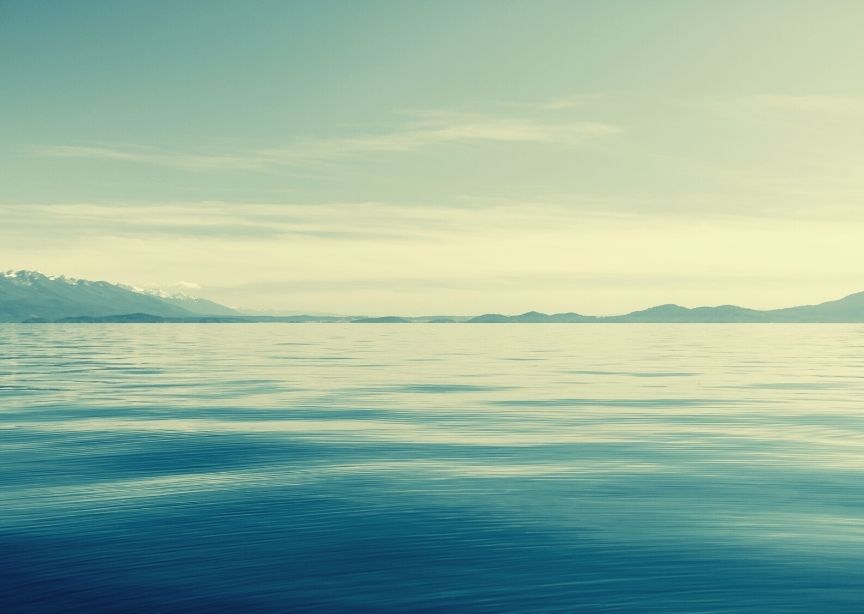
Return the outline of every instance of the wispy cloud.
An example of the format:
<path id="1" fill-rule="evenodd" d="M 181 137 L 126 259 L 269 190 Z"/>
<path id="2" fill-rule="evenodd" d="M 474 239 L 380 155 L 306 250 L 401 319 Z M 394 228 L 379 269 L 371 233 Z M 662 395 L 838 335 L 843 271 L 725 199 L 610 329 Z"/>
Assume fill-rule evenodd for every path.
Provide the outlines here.
<path id="1" fill-rule="evenodd" d="M 252 152 L 229 154 L 176 152 L 157 148 L 138 146 L 126 146 L 120 147 L 104 145 L 49 145 L 35 148 L 36 153 L 41 156 L 145 163 L 158 166 L 194 171 L 229 170 L 261 170 L 266 166 L 261 159 Z"/>
<path id="2" fill-rule="evenodd" d="M 664 195 L 557 194 L 535 199 L 521 198 L 466 196 L 439 203 L 401 201 L 265 202 L 231 202 L 227 201 L 32 203 L 0 204 L 4 245 L 28 249 L 49 235 L 54 245 L 83 245 L 107 237 L 146 242 L 153 240 L 211 242 L 223 245 L 243 245 L 253 242 L 310 244 L 378 243 L 432 245 L 460 241 L 481 231 L 484 235 L 517 236 L 521 234 L 578 230 L 588 225 L 609 230 L 620 225 L 670 224 L 675 221 L 694 223 L 726 223 L 731 219 L 799 223 L 811 223 L 814 219 L 858 225 L 862 218 L 856 195 L 861 193 L 836 177 L 813 183 L 807 181 L 775 183 L 750 181 L 747 188 L 753 193 L 731 201 L 723 195 L 685 191 Z M 818 209 L 808 205 L 818 201 Z"/>
<path id="3" fill-rule="evenodd" d="M 562 111 L 574 109 L 583 109 L 592 105 L 611 99 L 611 92 L 590 92 L 571 94 L 540 102 L 529 103 L 521 106 L 539 111 Z"/>
<path id="4" fill-rule="evenodd" d="M 853 98 L 837 96 L 817 95 L 794 95 L 760 94 L 736 98 L 738 104 L 755 109 L 769 110 L 798 111 L 836 113 L 852 113 L 864 110 L 864 106 L 860 101 Z"/>
<path id="5" fill-rule="evenodd" d="M 695 100 L 679 101 L 679 103 L 694 108 L 703 109 L 726 116 L 742 119 L 747 118 L 763 121 L 769 120 L 784 121 L 791 119 L 797 120 L 803 114 L 825 118 L 835 117 L 840 118 L 864 114 L 864 100 L 852 97 L 814 94 L 800 95 L 762 93 L 705 100 Z"/>
<path id="6" fill-rule="evenodd" d="M 488 143 L 511 144 L 537 144 L 573 146 L 592 139 L 621 133 L 621 127 L 601 122 L 549 120 L 535 117 L 502 117 L 484 114 L 447 111 L 411 112 L 411 119 L 395 131 L 338 138 L 301 140 L 284 147 L 214 152 L 203 151 L 189 152 L 139 146 L 128 146 L 64 144 L 38 147 L 35 153 L 44 156 L 140 163 L 192 171 L 242 170 L 265 171 L 294 166 L 304 166 L 352 156 L 381 153 L 408 153 L 435 146 Z"/>
<path id="7" fill-rule="evenodd" d="M 26 237 L 49 228 L 56 241 L 62 239 L 74 242 L 89 241 L 95 236 L 105 236 L 144 239 L 154 238 L 212 240 L 231 242 L 297 240 L 303 239 L 349 241 L 420 240 L 434 236 L 444 228 L 440 209 L 416 208 L 376 203 L 340 203 L 319 205 L 209 202 L 182 202 L 176 203 L 123 204 L 76 203 L 72 204 L 0 205 L 0 216 L 4 221 L 8 242 L 18 233 Z"/>
<path id="8" fill-rule="evenodd" d="M 196 202 L 119 204 L 89 203 L 0 205 L 2 224 L 0 259 L 7 268 L 33 268 L 87 278 L 119 280 L 139 286 L 152 279 L 191 280 L 205 288 L 207 298 L 259 308 L 284 308 L 363 313 L 424 313 L 543 310 L 600 313 L 664 301 L 697 305 L 732 300 L 726 291 L 711 291 L 737 283 L 763 293 L 765 282 L 753 283 L 753 275 L 779 279 L 793 271 L 801 296 L 818 291 L 827 296 L 854 291 L 860 282 L 860 219 L 796 219 L 714 215 L 711 219 L 674 214 L 600 213 L 589 214 L 575 202 L 536 203 L 496 201 L 463 207 L 365 202 L 318 204 Z M 760 254 L 760 267 L 750 267 L 753 253 Z M 794 304 L 802 299 L 790 295 L 780 303 Z M 640 285 L 639 280 L 652 279 L 657 283 Z"/>

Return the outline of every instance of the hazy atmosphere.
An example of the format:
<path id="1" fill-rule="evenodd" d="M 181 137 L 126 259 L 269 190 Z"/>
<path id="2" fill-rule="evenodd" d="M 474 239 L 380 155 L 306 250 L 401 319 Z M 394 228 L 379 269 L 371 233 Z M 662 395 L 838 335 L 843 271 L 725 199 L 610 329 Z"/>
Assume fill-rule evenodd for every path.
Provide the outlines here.
<path id="1" fill-rule="evenodd" d="M 0 0 L 0 613 L 575 614 L 864 614 L 864 145 L 864 1 L 859 0 Z"/>
<path id="2" fill-rule="evenodd" d="M 241 309 L 403 314 L 557 311 L 612 314 L 665 302 L 695 305 L 729 303 L 768 308 L 827 300 L 864 289 L 861 195 L 863 191 L 864 83 L 860 77 L 864 7 L 860 2 L 573 2 L 214 2 L 210 1 L 88 2 L 0 0 L 0 173 L 0 261 L 7 267 L 198 294 Z"/>

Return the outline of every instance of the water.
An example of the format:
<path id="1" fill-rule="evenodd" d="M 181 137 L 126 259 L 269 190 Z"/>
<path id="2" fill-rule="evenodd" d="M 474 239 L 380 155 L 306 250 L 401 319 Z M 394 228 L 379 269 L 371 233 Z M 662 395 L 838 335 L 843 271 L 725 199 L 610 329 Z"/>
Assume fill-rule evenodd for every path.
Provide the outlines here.
<path id="1" fill-rule="evenodd" d="M 864 326 L 851 325 L 10 325 L 0 326 L 0 605 L 4 612 L 100 611 L 451 612 L 862 612 L 864 600 Z"/>

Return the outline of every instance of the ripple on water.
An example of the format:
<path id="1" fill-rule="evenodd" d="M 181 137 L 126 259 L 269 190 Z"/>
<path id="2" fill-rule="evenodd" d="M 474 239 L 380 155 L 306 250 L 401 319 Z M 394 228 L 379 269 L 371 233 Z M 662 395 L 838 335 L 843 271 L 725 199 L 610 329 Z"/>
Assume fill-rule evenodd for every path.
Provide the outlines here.
<path id="1" fill-rule="evenodd" d="M 37 327 L 0 326 L 3 368 L 0 372 L 0 510 L 0 607 L 5 611 L 155 611 L 766 612 L 860 612 L 864 597 L 864 499 L 860 486 L 864 463 L 864 377 L 858 356 L 859 326 L 479 326 L 370 328 L 347 325 L 261 325 Z"/>

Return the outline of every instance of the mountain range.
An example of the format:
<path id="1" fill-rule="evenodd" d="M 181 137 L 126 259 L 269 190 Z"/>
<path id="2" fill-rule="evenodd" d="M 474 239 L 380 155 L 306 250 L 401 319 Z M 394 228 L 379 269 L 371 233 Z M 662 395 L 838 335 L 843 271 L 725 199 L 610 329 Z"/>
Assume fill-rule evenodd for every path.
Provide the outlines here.
<path id="1" fill-rule="evenodd" d="M 673 304 L 665 304 L 617 316 L 589 316 L 571 312 L 554 314 L 547 314 L 533 311 L 518 315 L 485 314 L 466 321 L 476 323 L 686 323 L 864 323 L 864 291 L 840 299 L 819 304 L 768 310 L 757 310 L 731 305 L 689 308 Z"/>
<path id="2" fill-rule="evenodd" d="M 33 271 L 11 271 L 0 274 L 0 322 L 47 321 L 85 317 L 95 318 L 133 313 L 172 318 L 192 318 L 198 316 L 231 316 L 240 314 L 232 309 L 205 299 L 140 290 L 127 286 L 101 281 L 80 280 L 61 276 L 49 276 Z"/>
<path id="3" fill-rule="evenodd" d="M 244 313 L 203 298 L 153 291 L 146 291 L 119 284 L 46 275 L 33 271 L 11 271 L 0 274 L 0 322 L 309 322 L 406 323 L 689 323 L 780 323 L 808 322 L 864 323 L 864 291 L 837 300 L 816 304 L 769 310 L 757 310 L 731 305 L 689 308 L 673 304 L 666 304 L 617 316 L 591 316 L 572 312 L 549 314 L 533 311 L 518 315 L 486 314 L 475 316 L 376 317 L 303 314 L 278 317 Z"/>

